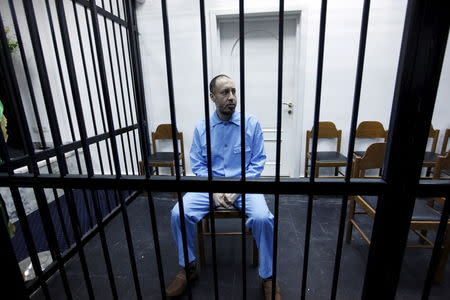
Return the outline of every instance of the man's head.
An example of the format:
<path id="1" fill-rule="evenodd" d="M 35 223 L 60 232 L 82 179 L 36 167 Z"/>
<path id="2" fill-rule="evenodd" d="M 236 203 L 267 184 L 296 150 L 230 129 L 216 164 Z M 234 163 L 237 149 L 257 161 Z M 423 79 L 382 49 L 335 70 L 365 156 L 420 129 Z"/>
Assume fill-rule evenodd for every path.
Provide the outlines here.
<path id="1" fill-rule="evenodd" d="M 225 120 L 229 120 L 234 112 L 237 103 L 236 94 L 236 90 L 235 85 L 232 79 L 226 75 L 221 74 L 215 77 L 211 80 L 210 85 L 210 96 L 211 100 L 215 103 L 217 113 L 220 119 Z"/>

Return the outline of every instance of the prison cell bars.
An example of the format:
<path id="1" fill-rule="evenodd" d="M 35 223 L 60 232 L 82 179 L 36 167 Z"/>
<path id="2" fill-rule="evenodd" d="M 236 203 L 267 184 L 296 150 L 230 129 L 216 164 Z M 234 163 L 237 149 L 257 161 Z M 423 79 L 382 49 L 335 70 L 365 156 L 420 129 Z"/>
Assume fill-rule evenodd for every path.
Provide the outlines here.
<path id="1" fill-rule="evenodd" d="M 250 182 L 245 182 L 245 184 L 240 183 L 238 184 L 234 184 L 234 187 L 238 190 L 244 192 L 252 191 L 255 192 L 256 188 L 260 188 L 260 191 L 267 191 L 267 192 L 275 190 L 278 192 L 282 189 L 279 187 L 292 187 L 288 192 L 290 193 L 297 192 L 301 191 L 301 187 L 305 187 L 305 191 L 312 194 L 320 191 L 320 187 L 331 187 L 335 188 L 334 192 L 338 191 L 345 195 L 347 193 L 353 193 L 358 190 L 362 191 L 366 188 L 369 188 L 364 192 L 367 194 L 369 193 L 376 194 L 377 189 L 379 189 L 381 184 L 381 192 L 389 192 L 394 188 L 387 186 L 387 189 L 382 181 L 377 181 L 370 183 L 365 183 L 357 181 L 353 182 L 346 182 L 342 184 L 330 182 L 320 182 L 320 180 L 315 181 L 313 175 L 311 180 L 311 177 L 309 182 L 302 182 L 301 180 L 297 182 L 291 182 L 299 187 L 296 188 L 288 182 L 281 182 L 278 184 L 272 185 L 264 183 L 266 185 L 255 185 Z M 69 178 L 60 181 L 55 178 L 48 178 L 47 180 L 41 176 L 42 180 L 42 183 L 52 187 L 52 186 L 57 185 L 75 187 L 89 182 L 93 185 L 102 182 L 94 179 L 87 181 L 83 178 L 74 178 L 74 180 L 69 180 Z M 423 182 L 423 184 L 418 186 L 417 189 L 418 193 L 427 194 L 428 192 L 441 195 L 449 188 L 444 184 Z M 434 60 L 435 64 L 432 66 L 434 67 L 430 72 L 434 77 L 431 83 L 437 84 L 436 75 L 439 76 L 440 67 L 442 64 L 442 59 L 443 55 L 442 50 L 442 40 L 445 48 L 445 36 L 443 33 L 440 37 L 440 48 L 438 48 L 440 56 L 439 56 Z M 18 184 L 29 185 L 33 186 L 33 182 L 25 179 L 14 179 L 7 177 L 8 181 L 8 185 L 13 186 Z M 410 26 L 414 23 L 410 20 L 415 20 L 415 18 L 418 18 L 417 7 L 415 11 L 409 12 L 416 3 L 415 1 L 412 5 L 410 1 L 410 5 L 408 8 L 408 12 L 407 17 L 409 21 L 408 25 Z M 428 109 L 427 114 L 421 115 L 417 114 L 415 119 L 417 123 L 421 122 L 425 123 L 427 117 L 430 118 L 430 112 Z M 401 130 L 407 133 L 409 132 L 399 126 L 405 123 L 403 120 L 398 121 L 394 118 L 395 122 L 391 122 L 391 127 L 396 127 L 401 128 L 397 131 L 401 132 Z M 386 284 L 392 288 L 389 292 L 395 291 L 396 282 L 389 280 L 385 280 L 384 284 Z M 168 187 L 169 182 L 162 180 L 154 188 Z M 209 191 L 213 191 L 217 187 L 224 187 L 224 185 L 219 183 L 215 184 L 211 184 L 208 188 Z M 373 287 L 371 286 L 367 287 L 365 284 L 363 297 L 369 297 L 370 293 L 367 292 Z M 380 238 L 377 239 L 375 238 L 371 247 L 371 251 L 373 252 L 372 248 L 374 244 L 379 243 L 383 248 L 383 240 Z M 177 184 L 176 190 L 179 191 L 188 186 L 179 181 Z M 440 6 L 431 7 L 431 9 L 427 7 L 426 13 L 439 11 Z M 403 251 L 404 249 L 404 244 L 400 243 L 396 244 L 398 250 Z M 139 187 L 143 184 L 140 179 L 134 182 L 135 187 Z M 396 107 L 397 106 L 402 107 L 401 104 L 402 102 L 397 99 L 394 103 Z M 369 270 L 366 279 L 365 283 L 371 283 L 370 276 Z M 198 189 L 205 185 L 200 183 L 195 186 L 191 189 Z M 316 94 L 316 101 L 320 101 L 320 89 Z M 395 219 L 391 217 L 383 220 L 383 222 L 391 222 Z M 421 142 L 413 144 L 416 146 L 424 146 L 423 140 L 419 141 Z M 405 72 L 404 65 L 400 65 L 399 71 Z M 438 24 L 440 29 L 441 29 L 440 33 L 442 33 L 442 28 L 446 29 L 442 24 Z M 419 152 L 425 148 L 423 147 L 418 147 L 419 149 L 416 154 L 420 154 Z M 393 268 L 395 272 L 399 273 L 398 263 L 397 268 Z M 427 102 L 428 108 L 432 108 L 433 103 L 429 104 Z M 423 40 L 427 41 L 431 36 L 426 36 Z M 369 259 L 368 265 L 375 263 L 374 262 Z M 318 119 L 315 119 L 315 128 L 317 128 L 317 123 Z M 432 97 L 433 93 L 433 88 L 429 92 Z M 379 262 L 380 256 L 374 261 Z M 390 149 L 388 149 L 387 153 L 389 157 Z M 408 38 L 412 40 L 408 35 L 406 39 L 408 42 Z M 321 30 L 321 34 L 324 34 L 324 30 Z M 107 182 L 120 182 L 118 181 L 111 181 L 111 180 Z M 230 181 L 232 187 L 234 182 Z M 411 182 L 409 185 L 415 187 Z M 321 72 L 319 67 L 318 70 L 319 70 L 318 75 Z M 399 83 L 399 88 L 403 87 Z M 127 183 L 133 182 L 127 180 Z M 374 258 L 377 258 L 377 255 L 375 254 Z M 323 12 L 323 4 L 322 6 L 322 14 Z M 434 100 L 434 96 L 430 99 Z M 102 183 L 106 185 L 106 181 Z M 432 188 L 436 188 L 434 192 Z M 448 32 L 448 25 L 447 27 L 447 34 Z M 317 105 L 316 107 L 316 114 L 317 112 Z M 354 110 L 353 115 L 356 114 Z M 403 60 L 405 55 L 403 54 Z M 417 155 L 418 158 L 421 155 Z M 316 168 L 312 168 L 312 172 L 313 170 Z M 148 185 L 148 186 L 150 190 L 150 186 Z M 309 224 L 311 221 L 309 219 Z M 336 276 L 336 271 L 334 276 Z M 270 190 L 271 187 L 273 190 Z M 424 132 L 427 130 L 423 130 Z M 397 133 L 399 136 L 401 135 Z M 385 164 L 389 165 L 388 163 Z M 314 156 L 314 150 L 313 153 Z"/>
<path id="2" fill-rule="evenodd" d="M 207 153 L 208 182 L 211 183 L 213 179 L 212 168 L 211 136 L 210 131 L 209 92 L 209 84 L 207 63 L 208 59 L 207 54 L 206 34 L 205 5 L 204 0 L 199 0 L 200 10 L 201 39 L 202 47 L 202 61 L 204 102 L 204 108 L 206 131 Z M 217 258 L 216 251 L 216 238 L 215 221 L 213 197 L 213 192 L 208 192 L 209 200 L 209 209 L 211 233 L 212 258 L 213 266 L 214 294 L 216 300 L 219 300 L 218 283 Z"/>
<path id="3" fill-rule="evenodd" d="M 370 6 L 370 0 L 364 0 L 362 15 L 358 56 L 353 103 L 351 124 L 347 157 L 347 162 L 345 174 L 345 182 L 349 182 L 352 175 L 352 171 L 353 155 L 355 143 L 356 129 L 358 118 L 362 81 L 365 53 Z M 339 276 L 342 251 L 344 230 L 347 213 L 348 194 L 344 194 L 342 199 L 340 215 L 336 250 L 333 274 L 333 278 L 330 299 L 336 299 Z"/>

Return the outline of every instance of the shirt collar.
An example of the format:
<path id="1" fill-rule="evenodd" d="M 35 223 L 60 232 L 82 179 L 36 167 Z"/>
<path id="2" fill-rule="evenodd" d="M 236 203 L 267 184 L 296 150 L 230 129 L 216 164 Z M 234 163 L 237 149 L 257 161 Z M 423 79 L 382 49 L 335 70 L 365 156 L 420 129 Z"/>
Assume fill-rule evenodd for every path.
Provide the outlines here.
<path id="1" fill-rule="evenodd" d="M 228 122 L 234 123 L 234 124 L 239 126 L 240 124 L 240 113 L 236 111 L 235 111 L 231 117 L 229 121 L 224 121 L 220 119 L 217 113 L 218 112 L 214 112 L 210 119 L 211 123 L 211 127 L 213 127 L 218 124 Z"/>

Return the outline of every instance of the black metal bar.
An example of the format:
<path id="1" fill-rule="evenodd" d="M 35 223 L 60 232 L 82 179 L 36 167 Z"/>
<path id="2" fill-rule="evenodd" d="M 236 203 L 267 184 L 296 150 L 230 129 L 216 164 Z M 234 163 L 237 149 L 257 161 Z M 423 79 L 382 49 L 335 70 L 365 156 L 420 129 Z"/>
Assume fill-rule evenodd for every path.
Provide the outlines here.
<path id="1" fill-rule="evenodd" d="M 438 229 L 436 236 L 433 250 L 428 269 L 422 294 L 422 300 L 428 300 L 429 296 L 432 286 L 433 278 L 435 275 L 442 251 L 442 247 L 446 235 L 446 231 L 448 227 L 448 223 L 450 211 L 450 192 L 445 201 L 444 206 L 441 213 L 441 217 Z"/>
<path id="2" fill-rule="evenodd" d="M 119 160 L 117 144 L 116 138 L 113 134 L 114 129 L 114 125 L 112 113 L 111 104 L 108 87 L 105 64 L 102 47 L 102 43 L 101 38 L 97 16 L 97 6 L 95 0 L 90 0 L 90 10 L 95 42 L 96 46 L 96 50 L 99 67 L 104 101 L 109 133 L 111 142 L 113 158 L 114 162 L 115 174 L 117 178 L 121 178 L 121 170 Z"/>
<path id="3" fill-rule="evenodd" d="M 315 181 L 317 152 L 319 128 L 321 96 L 322 78 L 323 68 L 323 61 L 325 41 L 326 20 L 327 6 L 327 0 L 322 0 L 321 6 L 319 39 L 318 60 L 317 68 L 316 91 L 315 99 L 314 120 L 312 138 L 312 145 L 311 166 L 309 182 L 312 183 Z M 304 253 L 303 268 L 301 292 L 301 299 L 304 300 L 306 296 L 308 270 L 310 241 L 312 217 L 313 199 L 313 194 L 309 194 L 307 212 Z M 304 168 L 308 168 L 306 164 Z"/>
<path id="4" fill-rule="evenodd" d="M 19 191 L 17 187 L 11 187 L 10 190 L 22 230 L 27 248 L 33 268 L 37 277 L 38 281 L 42 288 L 43 293 L 46 299 L 50 299 L 49 291 L 46 282 L 41 280 L 42 271 L 34 242 L 24 208 Z M 0 135 L 1 158 L 4 160 L 7 167 L 8 176 L 12 176 L 14 172 L 11 165 L 9 153 L 2 133 Z M 5 265 L 3 269 L 6 273 L 9 280 L 11 281 L 10 274 L 14 274 L 14 271 L 9 267 Z M 2 19 L 0 14 L 0 34 L 3 40 L 4 30 Z M 17 282 L 10 285 L 13 286 L 21 285 L 21 282 Z M 1 66 L 3 67 L 3 58 L 0 61 Z M 20 280 L 23 284 L 23 279 L 21 276 Z M 5 246 L 5 241 L 1 243 Z M 9 259 L 14 262 L 15 258 L 14 254 L 14 260 Z M 17 267 L 17 264 L 13 267 Z M 9 233 L 8 238 L 9 240 Z"/>
<path id="5" fill-rule="evenodd" d="M 0 221 L 0 242 L 2 246 L 0 249 L 0 258 L 2 261 L 2 267 L 0 273 L 2 281 L 2 285 L 7 289 L 2 289 L 2 293 L 10 295 L 11 299 L 16 299 L 20 300 L 25 299 L 30 299 L 30 298 L 26 291 L 21 271 L 18 264 L 6 223 L 4 222 L 2 217 Z"/>
<path id="6" fill-rule="evenodd" d="M 81 242 L 82 243 L 78 245 L 76 244 L 67 250 L 63 253 L 61 263 L 65 264 L 75 255 L 79 252 L 79 249 L 83 247 L 99 234 L 99 232 L 101 237 L 101 233 L 100 228 L 97 223 L 96 226 L 88 231 L 82 238 Z M 42 280 L 44 281 L 48 279 L 54 274 L 55 274 L 59 267 L 59 263 L 54 262 L 46 268 L 45 272 L 42 276 Z M 101 223 L 105 226 L 109 224 L 120 212 L 120 208 L 116 207 L 111 213 L 103 218 Z M 34 280 L 27 283 L 27 289 L 30 295 L 32 293 L 38 288 L 38 281 Z M 129 205 L 139 196 L 139 192 L 135 192 L 126 199 L 126 204 Z"/>
<path id="7" fill-rule="evenodd" d="M 210 183 L 213 179 L 212 166 L 211 133 L 210 131 L 209 94 L 208 76 L 207 59 L 206 29 L 205 8 L 204 0 L 199 0 L 200 8 L 200 18 L 201 32 L 202 54 L 203 87 L 204 97 L 204 107 L 206 131 L 207 158 L 208 180 Z M 219 300 L 218 280 L 217 261 L 216 238 L 215 222 L 213 198 L 213 193 L 209 192 L 209 212 L 211 232 L 212 254 L 213 269 L 214 291 L 215 299 Z"/>
<path id="8" fill-rule="evenodd" d="M 86 61 L 86 56 L 85 58 L 83 39 L 81 34 L 78 13 L 77 6 L 75 0 L 72 0 L 73 8 L 74 13 L 78 39 L 81 55 L 85 81 L 87 89 L 89 104 L 93 126 L 94 131 L 94 135 L 97 136 L 98 132 L 96 118 L 94 113 L 94 109 L 91 90 L 89 77 L 88 77 Z M 101 153 L 100 146 L 98 142 L 96 142 L 97 150 L 97 154 L 99 158 L 100 168 L 102 174 L 104 174 L 104 168 L 103 163 L 101 157 Z"/>
<path id="9" fill-rule="evenodd" d="M 126 21 L 120 18 L 120 16 L 117 16 L 107 11 L 103 8 L 99 6 L 96 6 L 97 13 L 102 16 L 110 20 L 115 23 L 117 23 L 126 28 L 128 28 L 128 25 Z M 87 0 L 73 0 L 75 1 L 86 8 L 89 8 L 90 6 L 89 1 Z"/>
<path id="10" fill-rule="evenodd" d="M 117 64 L 119 76 L 120 90 L 121 94 L 124 119 L 125 126 L 129 125 L 128 124 L 128 120 L 126 108 L 125 103 L 125 97 L 123 89 L 122 70 L 120 64 L 119 54 L 117 42 L 117 38 L 115 25 L 113 22 L 112 27 L 113 31 L 114 47 L 116 55 Z M 132 173 L 135 174 L 133 159 L 131 147 L 131 142 L 129 132 L 126 133 L 127 137 L 128 145 L 131 164 L 132 169 Z M 112 6 L 112 0 L 109 0 L 111 8 L 111 12 L 113 12 Z M 124 161 L 128 160 L 127 159 L 126 155 L 124 150 Z M 119 111 L 119 107 L 117 105 L 117 109 L 118 115 L 120 115 Z M 128 168 L 126 162 L 125 165 L 127 169 L 127 175 L 128 173 Z M 125 75 L 127 75 L 126 72 Z"/>
<path id="11" fill-rule="evenodd" d="M 50 148 L 52 149 L 45 150 L 35 153 L 35 157 L 37 161 L 45 160 L 52 157 L 56 156 L 56 152 L 54 148 Z M 76 141 L 68 144 L 61 145 L 60 149 L 63 154 L 70 152 L 82 147 L 81 141 Z M 30 156 L 22 156 L 24 157 L 15 158 L 11 160 L 11 162 L 14 168 L 18 168 L 30 164 Z M 86 142 L 89 145 L 109 139 L 110 133 L 99 134 L 99 135 L 87 138 Z M 114 130 L 113 135 L 114 136 L 122 134 L 125 132 L 134 130 L 138 128 L 138 123 L 133 125 L 129 126 L 120 129 Z"/>
<path id="12" fill-rule="evenodd" d="M 361 89 L 364 63 L 368 24 L 370 8 L 370 0 L 365 0 L 362 13 L 361 29 L 360 34 L 360 40 L 358 54 L 357 70 L 355 82 L 355 87 L 353 103 L 352 117 L 348 150 L 347 155 L 347 161 L 345 177 L 345 182 L 350 182 L 353 158 L 354 147 L 360 100 Z M 345 226 L 345 222 L 347 213 L 348 195 L 344 195 L 341 206 L 339 226 L 336 251 L 333 275 L 333 279 L 331 293 L 331 298 L 332 300 L 336 299 L 342 251 L 343 239 Z"/>
<path id="13" fill-rule="evenodd" d="M 284 0 L 279 0 L 279 11 L 278 56 L 278 78 L 277 101 L 277 124 L 276 147 L 275 183 L 280 181 L 281 144 L 282 116 L 282 104 L 283 72 L 283 58 L 284 26 Z M 279 194 L 275 194 L 274 211 L 274 229 L 273 248 L 272 271 L 272 292 L 271 299 L 275 300 L 276 289 L 275 287 L 277 280 L 277 265 L 278 243 L 279 217 Z"/>
<path id="14" fill-rule="evenodd" d="M 151 174 L 148 162 L 150 151 L 150 146 L 148 131 L 148 124 L 145 112 L 146 108 L 145 101 L 145 95 L 142 88 L 143 84 L 140 69 L 138 38 L 138 35 L 131 29 L 135 27 L 133 24 L 133 14 L 134 10 L 132 7 L 130 2 L 127 2 L 126 9 L 127 19 L 129 23 L 129 30 L 127 30 L 128 51 L 131 62 L 130 63 L 130 71 L 133 75 L 132 79 L 133 81 L 133 85 L 135 104 L 137 108 L 137 116 L 139 127 L 139 134 L 142 159 L 144 163 L 144 171 L 147 179 Z M 123 36 L 122 38 L 122 44 L 123 42 Z"/>
<path id="15" fill-rule="evenodd" d="M 26 78 L 32 106 L 41 143 L 42 148 L 47 148 L 45 139 L 39 114 L 34 91 L 29 70 L 21 36 L 21 33 L 16 14 L 14 2 L 11 0 L 9 0 L 10 11 L 14 26 L 14 30 L 16 35 L 19 46 L 22 62 Z M 70 245 L 70 241 L 65 222 L 64 221 L 62 210 L 59 199 L 57 195 L 56 189 L 52 189 L 55 200 L 58 216 L 60 221 L 65 242 L 68 248 Z M 47 169 L 50 174 L 53 173 L 50 163 L 49 159 L 46 159 Z"/>
<path id="16" fill-rule="evenodd" d="M 165 0 L 161 0 L 164 37 L 165 53 L 167 74 L 167 78 L 169 99 L 170 115 L 172 127 L 172 135 L 174 155 L 176 181 L 180 181 L 180 165 L 179 161 L 178 136 L 174 98 L 173 86 L 172 69 L 171 57 L 170 36 L 169 25 L 166 2 Z M 180 215 L 180 221 L 182 236 L 184 260 L 185 266 L 184 266 L 186 274 L 189 274 L 189 262 L 187 244 L 187 238 L 185 222 L 184 207 L 183 200 L 181 192 L 177 192 Z M 187 290 L 189 299 L 192 299 L 191 284 L 190 276 L 186 276 L 187 280 Z"/>
<path id="17" fill-rule="evenodd" d="M 98 81 L 98 77 L 97 68 L 95 60 L 94 50 L 93 46 L 91 30 L 88 15 L 88 11 L 87 7 L 84 7 L 85 19 L 86 24 L 88 33 L 89 42 L 89 46 L 91 54 L 92 60 L 92 64 L 94 72 L 95 84 L 97 93 L 98 101 L 103 129 L 104 132 L 107 132 L 107 126 L 105 120 L 104 112 L 101 99 L 102 99 L 100 89 L 100 85 Z M 111 174 L 112 174 L 112 170 L 111 151 L 109 147 L 109 144 L 106 140 L 105 145 L 105 146 L 107 150 L 107 154 L 109 166 Z"/>
<path id="18" fill-rule="evenodd" d="M 240 106 L 241 110 L 240 115 L 240 125 L 241 147 L 241 181 L 246 182 L 245 153 L 245 31 L 244 0 L 239 0 L 239 44 L 240 50 L 239 55 L 240 69 Z M 245 193 L 241 195 L 242 206 L 241 229 L 241 237 L 242 246 L 241 244 L 242 266 L 242 295 L 244 300 L 246 299 L 247 290 L 246 283 L 247 285 L 246 262 L 246 236 L 245 232 L 246 230 L 245 226 L 246 210 L 246 196 Z"/>
<path id="19" fill-rule="evenodd" d="M 31 159 L 30 169 L 32 169 L 35 176 L 39 175 L 39 170 L 35 159 L 31 136 L 29 130 L 17 81 L 14 68 L 11 59 L 10 53 L 5 51 L 5 56 L 9 70 L 7 78 L 8 87 L 15 100 L 13 102 L 18 113 L 18 117 L 21 124 L 22 131 L 25 142 L 26 152 L 30 155 Z M 59 247 L 50 214 L 48 208 L 46 198 L 42 188 L 38 188 L 34 187 L 38 207 L 41 213 L 41 218 L 50 248 L 52 256 L 59 262 L 60 258 Z M 24 6 L 29 29 L 39 74 L 40 80 L 46 72 L 42 67 L 43 62 L 45 68 L 39 36 L 37 31 L 35 15 L 32 3 L 24 1 Z M 63 285 L 68 299 L 73 299 L 68 282 L 67 275 L 63 266 L 59 268 Z M 48 85 L 48 81 L 43 83 L 41 80 L 41 84 L 46 86 L 43 89 L 44 99 L 46 102 L 50 90 Z M 8 48 L 5 37 L 2 33 L 2 47 Z M 1 21 L 1 30 L 4 31 L 3 24 Z M 12 77 L 12 85 L 8 77 Z M 38 268 L 40 268 L 40 264 L 38 259 Z"/>
<path id="20" fill-rule="evenodd" d="M 119 128 L 122 128 L 122 123 L 119 110 L 118 96 L 116 84 L 115 75 L 111 50 L 111 46 L 109 32 L 106 18 L 103 19 L 104 23 L 104 27 L 106 38 L 108 58 L 109 58 L 109 63 L 111 74 L 112 83 L 114 99 L 114 103 L 115 103 Z M 125 170 L 126 175 L 128 175 L 128 170 L 125 151 L 125 145 L 123 135 L 120 135 L 122 154 Z M 101 0 L 102 4 L 103 8 L 104 6 L 104 0 Z M 120 161 L 117 162 L 120 163 Z M 112 104 L 111 102 L 110 105 Z"/>
<path id="21" fill-rule="evenodd" d="M 149 137 L 146 130 L 147 119 L 144 113 L 146 109 L 145 102 L 145 96 L 141 91 L 140 86 L 136 87 L 133 85 L 135 89 L 135 97 L 138 115 L 137 116 L 138 119 L 141 143 L 141 150 L 145 166 L 145 174 L 146 178 L 149 178 L 150 174 L 149 170 L 147 153 L 149 153 Z M 147 190 L 148 196 L 149 213 L 152 226 L 153 240 L 155 248 L 155 253 L 158 271 L 159 280 L 162 299 L 166 299 L 165 283 L 159 239 L 154 202 L 150 190 Z M 137 37 L 133 31 L 130 29 L 126 32 L 129 37 L 129 53 L 135 67 L 139 69 L 140 65 L 138 63 L 138 54 L 136 50 L 139 46 L 137 41 Z M 133 12 L 135 12 L 129 0 L 126 6 L 124 5 L 125 12 L 129 23 L 129 28 L 135 28 L 134 23 Z M 133 82 L 136 86 L 142 84 L 142 79 L 139 72 L 136 69 L 133 73 Z"/>
<path id="22" fill-rule="evenodd" d="M 383 171 L 383 178 L 388 183 L 388 188 L 379 200 L 377 206 L 377 212 L 375 216 L 362 295 L 363 299 L 395 298 L 400 273 L 416 196 L 416 190 L 419 180 L 437 93 L 449 30 L 450 20 L 448 16 L 450 5 L 449 1 L 423 1 L 409 0 L 407 9 L 393 102 L 385 161 Z"/>
<path id="23" fill-rule="evenodd" d="M 128 77 L 127 61 L 124 46 L 124 42 L 123 37 L 122 28 L 119 27 L 119 29 L 122 53 L 124 69 L 125 71 L 125 76 L 127 92 L 129 108 L 131 121 L 132 124 L 136 124 L 133 116 L 132 102 L 132 98 L 130 94 L 130 85 Z M 133 131 L 133 135 L 134 143 L 135 147 L 136 167 L 139 168 L 138 163 L 139 160 L 138 155 L 137 146 L 136 131 Z M 117 6 L 119 11 L 119 0 L 116 0 Z M 123 6 L 123 9 L 125 9 L 125 6 Z M 120 14 L 120 10 L 119 12 L 119 16 Z M 133 174 L 135 174 L 134 172 L 133 170 Z M 131 65 L 130 68 L 131 70 Z M 131 152 L 130 155 L 131 157 Z"/>

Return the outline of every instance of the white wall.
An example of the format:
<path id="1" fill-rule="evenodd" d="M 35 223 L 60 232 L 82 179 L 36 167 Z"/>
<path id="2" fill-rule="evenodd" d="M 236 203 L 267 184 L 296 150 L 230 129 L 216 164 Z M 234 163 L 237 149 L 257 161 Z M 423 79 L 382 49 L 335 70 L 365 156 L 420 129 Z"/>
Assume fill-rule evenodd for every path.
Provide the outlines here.
<path id="1" fill-rule="evenodd" d="M 342 152 L 347 152 L 356 70 L 362 9 L 362 1 L 346 1 L 330 0 L 328 4 L 320 121 L 333 121 L 343 132 Z M 381 0 L 372 2 L 371 7 L 358 123 L 365 120 L 378 120 L 388 128 L 406 8 L 406 0 L 399 1 Z M 198 1 L 174 0 L 167 2 L 170 27 L 173 74 L 178 129 L 185 133 L 185 151 L 189 152 L 195 121 L 204 118 L 200 26 Z M 162 22 L 160 1 L 148 0 L 143 4 L 138 4 L 137 11 L 148 115 L 151 130 L 155 129 L 158 123 L 170 123 Z M 302 25 L 307 30 L 301 43 L 306 43 L 306 50 L 302 53 L 305 64 L 303 71 L 304 87 L 304 107 L 299 108 L 302 112 L 299 116 L 302 130 L 299 134 L 302 152 L 297 154 L 299 166 L 295 175 L 303 174 L 304 143 L 306 130 L 312 127 L 313 120 L 317 63 L 320 8 L 320 1 L 308 0 L 300 1 L 286 0 L 286 10 L 302 9 Z M 433 122 L 434 127 L 442 129 L 441 136 L 446 128 L 450 128 L 449 109 L 450 88 L 449 79 L 449 51 L 448 47 L 444 65 Z M 206 2 L 207 19 L 211 10 L 238 10 L 238 1 L 212 0 Z M 278 1 L 260 1 L 245 1 L 246 9 L 277 9 Z M 330 143 L 319 143 L 319 149 L 330 148 Z M 358 149 L 366 145 L 356 144 Z"/>

